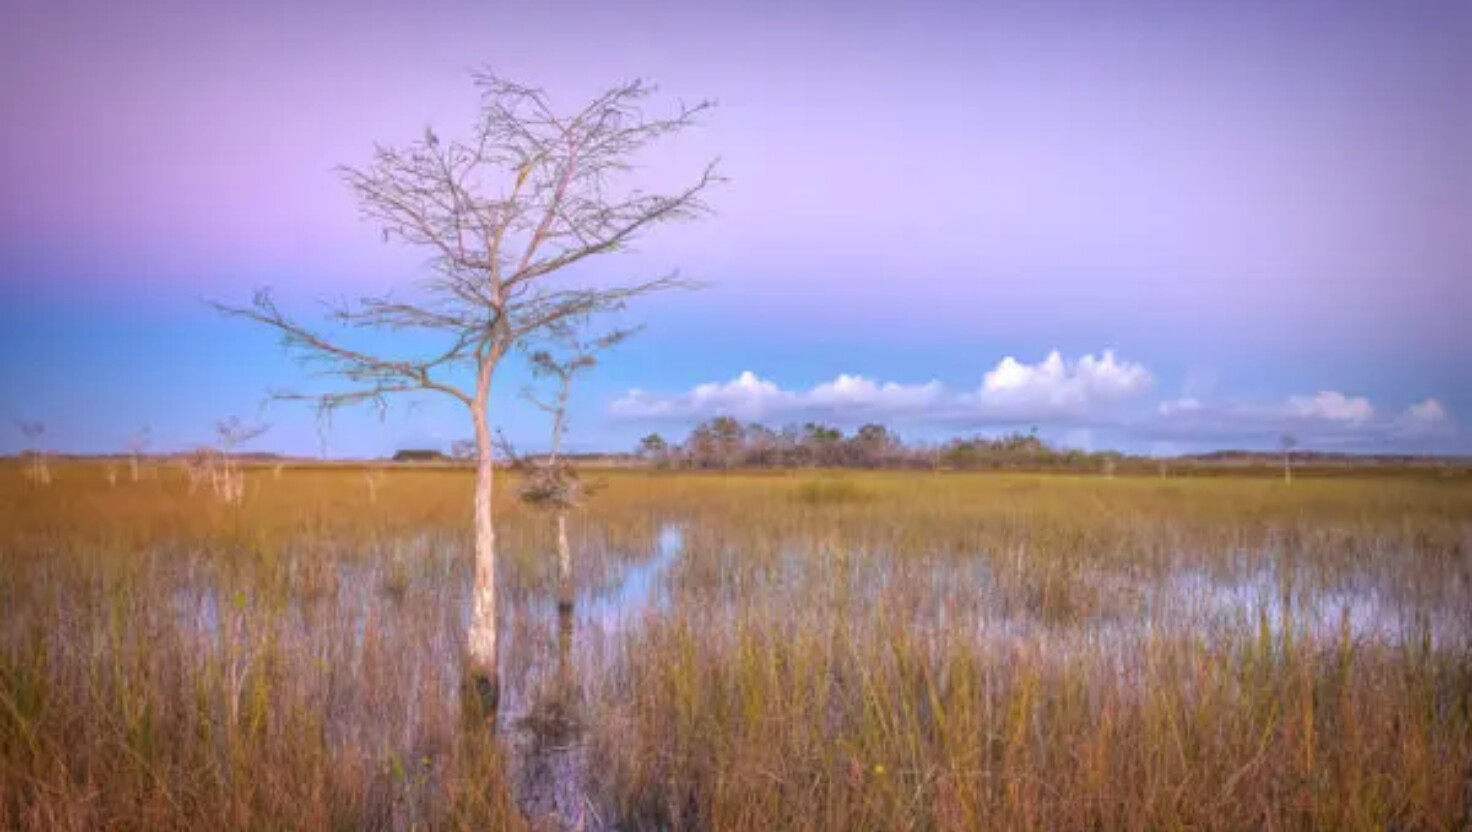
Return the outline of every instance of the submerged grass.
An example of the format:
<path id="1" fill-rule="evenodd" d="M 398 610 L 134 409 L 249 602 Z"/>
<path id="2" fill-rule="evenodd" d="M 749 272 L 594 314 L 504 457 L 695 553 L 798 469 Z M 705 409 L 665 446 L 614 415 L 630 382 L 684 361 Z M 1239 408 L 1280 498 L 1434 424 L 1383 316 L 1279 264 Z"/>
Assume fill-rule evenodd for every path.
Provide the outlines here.
<path id="1" fill-rule="evenodd" d="M 462 721 L 458 688 L 468 590 L 469 472 L 392 469 L 369 495 L 355 470 L 251 469 L 241 507 L 190 494 L 181 472 L 111 485 L 102 466 L 60 466 L 54 486 L 33 487 L 17 465 L 0 474 L 0 829 L 284 828 L 977 829 L 1468 829 L 1472 816 L 1472 489 L 1464 482 L 1404 479 L 1202 480 L 916 473 L 609 474 L 610 487 L 573 523 L 582 616 L 555 623 L 551 524 L 502 495 L 503 670 L 509 712 L 500 735 Z M 651 577 L 658 592 L 629 593 L 631 626 L 609 627 L 603 601 L 676 522 L 682 550 Z"/>

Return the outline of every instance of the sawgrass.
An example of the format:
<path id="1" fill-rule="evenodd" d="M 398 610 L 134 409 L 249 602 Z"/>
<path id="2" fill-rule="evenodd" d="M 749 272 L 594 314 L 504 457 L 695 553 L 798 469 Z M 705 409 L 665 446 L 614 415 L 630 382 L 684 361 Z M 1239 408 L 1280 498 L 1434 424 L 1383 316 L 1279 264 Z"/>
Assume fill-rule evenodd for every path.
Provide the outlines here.
<path id="1" fill-rule="evenodd" d="M 573 520 L 578 583 L 584 594 L 615 586 L 668 522 L 684 529 L 684 551 L 658 578 L 661 599 L 631 626 L 602 635 L 585 621 L 569 662 L 549 617 L 556 584 L 551 523 L 498 490 L 504 668 L 511 704 L 586 748 L 587 812 L 561 824 L 649 829 L 1467 829 L 1472 813 L 1472 486 L 1436 478 L 1237 479 L 851 472 L 692 474 L 609 472 L 609 488 Z M 242 505 L 224 505 L 168 467 L 111 484 L 102 465 L 57 464 L 52 486 L 32 485 L 19 465 L 0 466 L 0 827 L 26 829 L 515 828 L 550 824 L 519 799 L 513 744 L 461 714 L 459 688 L 469 577 L 470 472 L 392 467 L 369 489 L 356 469 L 248 468 Z M 1203 586 L 1266 585 L 1237 616 L 1218 616 L 1213 595 L 1182 596 L 1183 575 Z M 1390 633 L 1367 630 L 1355 599 L 1368 598 L 1398 614 Z"/>

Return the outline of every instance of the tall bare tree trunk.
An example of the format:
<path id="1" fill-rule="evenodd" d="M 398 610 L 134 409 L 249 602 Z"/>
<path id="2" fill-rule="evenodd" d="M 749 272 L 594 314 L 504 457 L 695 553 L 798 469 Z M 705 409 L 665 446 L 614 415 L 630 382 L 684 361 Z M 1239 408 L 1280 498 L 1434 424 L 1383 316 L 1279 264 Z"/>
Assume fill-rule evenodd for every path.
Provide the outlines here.
<path id="1" fill-rule="evenodd" d="M 494 470 L 493 449 L 486 409 L 487 396 L 481 396 L 472 407 L 477 451 L 476 485 L 474 499 L 474 575 L 472 611 L 468 637 L 469 672 L 482 705 L 488 713 L 494 713 L 499 703 L 499 682 L 497 656 L 496 577 L 496 547 L 492 508 L 494 488 Z"/>
<path id="2" fill-rule="evenodd" d="M 559 610 L 570 612 L 574 609 L 575 596 L 572 572 L 571 555 L 567 532 L 567 513 L 565 509 L 559 509 L 557 513 L 557 520 L 559 583 Z"/>

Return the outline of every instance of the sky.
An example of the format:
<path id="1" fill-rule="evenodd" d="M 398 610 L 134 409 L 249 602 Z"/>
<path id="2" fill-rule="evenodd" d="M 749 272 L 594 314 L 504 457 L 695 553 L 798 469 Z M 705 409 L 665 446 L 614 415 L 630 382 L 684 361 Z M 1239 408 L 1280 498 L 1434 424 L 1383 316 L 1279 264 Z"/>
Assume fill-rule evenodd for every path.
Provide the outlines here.
<path id="1" fill-rule="evenodd" d="M 660 188 L 690 180 L 714 157 L 727 181 L 709 196 L 714 214 L 696 223 L 662 226 L 629 252 L 588 267 L 578 278 L 608 283 L 678 271 L 708 286 L 644 299 L 621 320 L 645 326 L 574 389 L 567 443 L 576 450 L 626 450 L 649 431 L 680 439 L 693 423 L 722 413 L 775 425 L 816 420 L 849 427 L 876 420 L 915 440 L 1031 429 L 1070 447 L 1165 454 L 1231 447 L 1274 448 L 1285 433 L 1309 449 L 1472 454 L 1472 50 L 1472 4 L 1306 0 L 1030 2 L 679 2 L 281 2 L 10 0 L 0 11 L 0 454 L 27 447 L 18 422 L 44 422 L 43 445 L 58 452 L 118 452 L 146 424 L 154 451 L 180 450 L 213 439 L 215 422 L 231 416 L 272 425 L 252 448 L 298 454 L 374 457 L 405 447 L 441 447 L 471 432 L 460 405 L 429 393 L 321 423 L 310 406 L 265 400 L 272 388 L 318 389 L 268 331 L 217 315 L 202 300 L 247 303 L 255 287 L 272 287 L 283 309 L 312 321 L 319 300 L 407 289 L 424 273 L 425 251 L 383 242 L 335 171 L 423 135 L 468 136 L 477 116 L 476 68 L 545 89 L 558 109 L 574 110 L 605 88 L 638 76 L 659 84 L 650 112 L 708 98 L 718 103 L 697 129 L 667 139 L 630 180 Z M 519 446 L 545 446 L 547 419 L 518 395 L 531 377 L 515 360 L 497 377 L 493 417 Z M 369 333 L 359 344 L 391 352 L 399 336 Z"/>

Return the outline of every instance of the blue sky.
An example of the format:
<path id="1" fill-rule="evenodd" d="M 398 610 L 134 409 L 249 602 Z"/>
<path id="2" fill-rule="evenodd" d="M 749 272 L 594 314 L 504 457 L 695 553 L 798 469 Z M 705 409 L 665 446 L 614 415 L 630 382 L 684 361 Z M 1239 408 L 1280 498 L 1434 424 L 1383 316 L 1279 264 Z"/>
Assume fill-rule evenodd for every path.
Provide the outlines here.
<path id="1" fill-rule="evenodd" d="M 575 391 L 571 445 L 622 450 L 651 429 L 680 437 L 694 420 L 724 412 L 770 422 L 880 420 L 915 438 L 1031 427 L 1071 445 L 1163 452 L 1272 445 L 1289 431 L 1307 448 L 1470 452 L 1472 328 L 1472 55 L 1472 8 L 1463 3 L 1266 2 L 815 3 L 187 3 L 18 2 L 0 14 L 0 420 L 44 420 L 50 448 L 92 452 L 118 450 L 146 422 L 160 451 L 207 441 L 218 418 L 255 418 L 267 388 L 302 386 L 301 373 L 267 333 L 214 315 L 199 299 L 245 301 L 255 286 L 272 285 L 287 310 L 310 315 L 314 299 L 408 285 L 420 272 L 420 253 L 382 244 L 331 169 L 367 161 L 374 143 L 404 144 L 430 125 L 443 135 L 463 134 L 475 115 L 470 70 L 481 65 L 545 89 L 569 109 L 611 83 L 646 76 L 662 86 L 655 106 L 710 97 L 720 102 L 703 127 L 668 143 L 640 175 L 655 185 L 682 181 L 717 155 L 730 182 L 712 195 L 715 217 L 666 229 L 586 275 L 608 281 L 678 269 L 712 284 L 706 290 L 650 299 L 625 320 L 648 325 Z M 339 414 L 326 438 L 329 454 L 364 456 L 466 436 L 468 422 L 449 404 L 426 396 L 378 414 Z M 516 399 L 526 373 L 514 365 L 497 381 L 496 418 L 517 443 L 535 448 L 547 431 L 540 414 Z M 322 449 L 311 409 L 275 403 L 258 448 L 316 454 Z M 24 447 L 20 431 L 0 425 L 0 453 Z"/>

